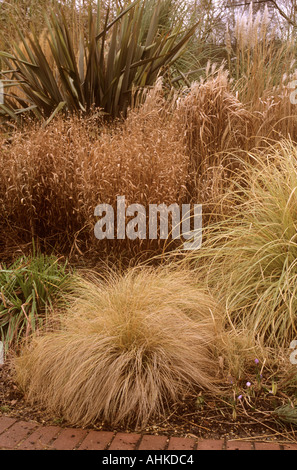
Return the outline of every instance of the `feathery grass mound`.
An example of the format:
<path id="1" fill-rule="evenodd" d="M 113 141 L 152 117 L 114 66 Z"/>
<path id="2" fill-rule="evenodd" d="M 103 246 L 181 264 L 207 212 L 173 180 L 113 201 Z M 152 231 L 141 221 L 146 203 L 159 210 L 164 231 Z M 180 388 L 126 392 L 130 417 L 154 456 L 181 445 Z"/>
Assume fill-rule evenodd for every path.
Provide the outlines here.
<path id="1" fill-rule="evenodd" d="M 145 425 L 150 418 L 161 418 L 172 404 L 176 404 L 198 388 L 216 391 L 218 367 L 213 351 L 219 326 L 219 311 L 214 301 L 197 289 L 189 274 L 145 269 L 129 272 L 122 277 L 113 276 L 106 282 L 98 280 L 79 280 L 74 294 L 75 298 L 62 320 L 61 329 L 35 338 L 32 343 L 15 362 L 17 381 L 29 401 L 41 404 L 51 413 L 59 414 L 71 424 L 87 426 L 101 419 L 113 425 L 128 423 L 140 427 Z"/>
<path id="2" fill-rule="evenodd" d="M 233 195 L 236 207 L 235 214 L 222 222 L 215 224 L 206 231 L 203 249 L 191 255 L 197 263 L 197 268 L 201 273 L 201 265 L 204 265 L 203 275 L 209 286 L 220 301 L 225 302 L 228 318 L 237 327 L 243 327 L 266 345 L 274 348 L 278 346 L 289 347 L 290 343 L 297 335 L 297 161 L 297 150 L 295 145 L 289 141 L 283 141 L 265 151 L 265 160 L 260 153 L 255 154 L 253 164 L 246 165 L 243 182 L 238 185 L 237 193 Z"/>

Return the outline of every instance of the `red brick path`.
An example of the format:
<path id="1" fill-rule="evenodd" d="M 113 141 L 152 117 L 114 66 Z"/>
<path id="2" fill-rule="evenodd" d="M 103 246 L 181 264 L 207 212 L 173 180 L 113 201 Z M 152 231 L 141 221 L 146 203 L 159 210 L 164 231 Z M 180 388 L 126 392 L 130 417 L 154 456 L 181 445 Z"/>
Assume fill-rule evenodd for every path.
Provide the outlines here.
<path id="1" fill-rule="evenodd" d="M 297 450 L 297 444 L 281 444 L 266 442 L 257 442 L 218 440 L 204 439 L 206 440 L 198 440 L 194 438 L 183 438 L 147 435 L 118 433 L 76 429 L 72 428 L 63 428 L 56 426 L 42 426 L 36 423 L 32 422 L 19 421 L 10 417 L 0 416 L 0 450 L 89 450 L 166 450 L 170 451 L 187 450 Z"/>

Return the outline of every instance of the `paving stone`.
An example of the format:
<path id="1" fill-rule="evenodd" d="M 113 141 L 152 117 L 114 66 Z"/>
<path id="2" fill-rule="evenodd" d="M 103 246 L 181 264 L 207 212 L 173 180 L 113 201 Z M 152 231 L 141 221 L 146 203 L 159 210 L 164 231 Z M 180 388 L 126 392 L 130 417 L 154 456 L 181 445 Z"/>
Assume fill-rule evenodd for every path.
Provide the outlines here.
<path id="1" fill-rule="evenodd" d="M 28 422 L 20 421 L 15 423 L 10 427 L 6 431 L 0 435 L 0 448 L 12 449 L 16 448 L 18 444 L 30 435 L 35 430 L 38 425 L 34 423 Z"/>
<path id="2" fill-rule="evenodd" d="M 297 445 L 293 444 L 287 444 L 283 445 L 283 450 L 295 450 L 296 452 L 297 448 Z"/>
<path id="3" fill-rule="evenodd" d="M 115 437 L 109 448 L 109 450 L 135 450 L 136 446 L 136 444 L 140 441 L 141 437 L 141 435 L 137 434 L 132 434 L 118 433 Z"/>
<path id="4" fill-rule="evenodd" d="M 197 450 L 223 450 L 224 441 L 222 440 L 218 440 L 207 439 L 199 441 L 198 442 L 198 446 Z"/>
<path id="5" fill-rule="evenodd" d="M 20 450 L 44 450 L 49 449 L 49 445 L 55 436 L 56 437 L 61 430 L 61 428 L 54 426 L 47 426 L 45 427 L 41 427 L 36 430 L 24 441 L 22 443 L 19 447 Z"/>
<path id="6" fill-rule="evenodd" d="M 81 444 L 78 450 L 102 450 L 106 449 L 108 445 L 112 440 L 114 436 L 114 432 L 103 432 L 95 431 L 91 430 L 85 438 Z"/>
<path id="7" fill-rule="evenodd" d="M 255 442 L 255 450 L 280 450 L 280 445 L 276 443 L 264 442 Z"/>
<path id="8" fill-rule="evenodd" d="M 168 438 L 163 436 L 145 435 L 142 439 L 139 446 L 139 450 L 164 450 L 166 446 Z"/>
<path id="9" fill-rule="evenodd" d="M 196 445 L 196 440 L 192 438 L 185 438 L 172 437 L 169 441 L 168 450 L 172 451 L 177 450 L 186 450 L 184 451 L 190 450 L 194 450 Z"/>
<path id="10" fill-rule="evenodd" d="M 18 420 L 9 417 L 3 416 L 0 419 L 0 434 L 15 423 Z"/>
<path id="11" fill-rule="evenodd" d="M 62 431 L 55 441 L 51 444 L 51 448 L 55 450 L 72 450 L 76 448 L 83 440 L 86 436 L 87 432 L 86 430 L 67 428 L 68 429 L 63 429 Z"/>
<path id="12" fill-rule="evenodd" d="M 237 441 L 228 441 L 226 446 L 227 450 L 253 450 L 252 444 L 251 442 Z"/>

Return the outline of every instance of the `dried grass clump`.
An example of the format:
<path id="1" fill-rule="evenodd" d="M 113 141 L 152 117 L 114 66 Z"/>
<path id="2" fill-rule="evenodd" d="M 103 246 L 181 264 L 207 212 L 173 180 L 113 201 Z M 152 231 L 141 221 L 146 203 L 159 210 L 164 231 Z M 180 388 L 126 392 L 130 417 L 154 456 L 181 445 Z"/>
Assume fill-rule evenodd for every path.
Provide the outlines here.
<path id="1" fill-rule="evenodd" d="M 220 331 L 220 314 L 218 306 L 211 298 L 199 290 L 188 272 L 172 272 L 165 270 L 151 270 L 143 269 L 130 271 L 122 277 L 112 276 L 105 282 L 97 279 L 90 281 L 80 279 L 74 292 L 74 299 L 65 315 L 61 319 L 61 329 L 36 338 L 15 362 L 17 381 L 29 401 L 43 406 L 52 414 L 59 414 L 71 424 L 86 426 L 102 419 L 112 425 L 126 423 L 142 428 L 151 418 L 160 419 L 172 405 L 178 404 L 198 388 L 218 392 L 218 363 L 214 354 L 217 337 Z"/>
<path id="2" fill-rule="evenodd" d="M 295 44 L 290 38 L 280 41 L 277 37 L 275 28 L 271 26 L 269 11 L 266 4 L 263 13 L 259 10 L 255 15 L 253 3 L 251 1 L 248 13 L 244 13 L 236 18 L 233 38 L 231 38 L 228 28 L 226 42 L 228 53 L 228 65 L 232 75 L 235 79 L 232 88 L 246 108 L 252 112 L 255 118 L 253 131 L 255 138 L 255 147 L 263 144 L 262 139 L 271 139 L 278 140 L 283 137 L 287 138 L 296 136 L 296 115 L 293 104 L 290 100 L 290 83 L 294 81 L 296 77 Z"/>
<path id="3" fill-rule="evenodd" d="M 293 74 L 288 76 L 284 75 L 282 84 L 266 92 L 254 107 L 254 111 L 260 118 L 260 124 L 255 133 L 255 146 L 267 146 L 268 138 L 270 141 L 278 141 L 283 139 L 283 138 L 296 140 L 297 132 L 297 118 L 295 109 L 296 103 L 296 93 L 292 86 L 296 83 L 296 72 Z"/>
<path id="4" fill-rule="evenodd" d="M 188 152 L 191 157 L 191 162 L 194 170 L 201 174 L 207 165 L 211 164 L 214 165 L 220 163 L 220 153 L 235 149 L 246 149 L 249 135 L 248 128 L 252 121 L 252 116 L 243 106 L 230 90 L 230 87 L 227 70 L 220 68 L 215 77 L 205 81 L 193 83 L 189 93 L 184 99 L 180 101 L 178 109 L 184 127 Z"/>
<path id="5" fill-rule="evenodd" d="M 167 107 L 158 85 L 148 94 L 145 104 L 138 110 L 131 111 L 126 121 L 112 126 L 104 125 L 99 126 L 95 113 L 88 118 L 68 117 L 59 117 L 46 128 L 35 126 L 25 132 L 15 134 L 11 144 L 3 147 L 0 154 L 1 204 L 1 218 L 22 233 L 25 241 L 31 241 L 32 237 L 46 238 L 54 244 L 70 249 L 75 244 L 82 251 L 91 248 L 101 250 L 105 245 L 94 238 L 94 226 L 96 222 L 94 211 L 97 204 L 106 203 L 115 206 L 117 196 L 125 196 L 127 204 L 139 203 L 145 206 L 151 203 L 162 203 L 169 204 L 183 201 L 185 194 L 185 182 L 187 178 L 187 158 L 171 110 Z M 128 241 L 116 242 L 120 250 L 136 250 L 140 248 L 135 242 L 131 248 Z M 150 246 L 141 246 L 142 250 Z"/>
<path id="6" fill-rule="evenodd" d="M 179 100 L 178 105 L 177 118 L 181 123 L 185 138 L 185 142 L 190 161 L 189 175 L 191 176 L 189 190 L 193 198 L 203 204 L 205 213 L 220 211 L 219 206 L 230 183 L 230 177 L 238 166 L 238 159 L 235 154 L 240 155 L 251 145 L 253 116 L 232 93 L 227 71 L 221 68 L 216 71 L 213 65 L 211 75 L 207 69 L 208 78 L 204 81 L 193 83 L 186 97 Z"/>
<path id="7" fill-rule="evenodd" d="M 226 42 L 228 53 L 228 60 L 229 68 L 236 80 L 236 89 L 242 102 L 254 108 L 264 96 L 266 92 L 281 84 L 283 75 L 288 74 L 292 68 L 292 62 L 295 58 L 295 47 L 293 41 L 287 38 L 280 41 L 276 33 L 276 28 L 271 24 L 269 11 L 267 5 L 262 13 L 259 9 L 255 15 L 253 3 L 250 2 L 249 12 L 237 15 L 235 22 L 234 34 L 232 40 L 228 28 L 227 33 L 228 40 Z"/>

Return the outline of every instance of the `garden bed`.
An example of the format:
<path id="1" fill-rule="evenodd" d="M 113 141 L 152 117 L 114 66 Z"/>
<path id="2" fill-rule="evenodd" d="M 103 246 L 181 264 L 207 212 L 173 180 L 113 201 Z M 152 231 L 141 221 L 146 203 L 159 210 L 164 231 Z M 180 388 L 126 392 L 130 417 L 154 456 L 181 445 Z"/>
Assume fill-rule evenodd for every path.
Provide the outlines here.
<path id="1" fill-rule="evenodd" d="M 270 411 L 272 405 L 266 397 L 258 397 L 256 409 L 246 409 L 243 403 L 236 410 L 236 419 L 233 415 L 234 409 L 224 399 L 215 401 L 213 397 L 208 400 L 206 395 L 204 404 L 197 409 L 197 396 L 190 400 L 181 407 L 176 408 L 167 419 L 150 425 L 143 429 L 143 433 L 160 434 L 169 436 L 188 437 L 194 436 L 201 439 L 221 439 L 225 437 L 233 439 L 264 440 L 275 442 L 296 442 L 297 432 L 293 427 L 281 424 L 275 419 Z M 26 421 L 34 421 L 43 425 L 56 425 L 68 427 L 66 422 L 58 416 L 53 416 L 36 406 L 29 405 L 15 383 L 9 365 L 5 365 L 0 368 L 0 414 Z M 119 426 L 115 429 L 104 423 L 99 422 L 93 425 L 92 429 L 103 431 L 134 432 L 135 428 Z M 270 401 L 277 400 L 273 396 Z"/>

